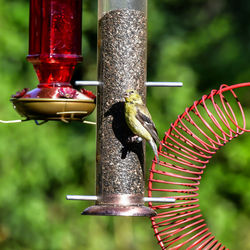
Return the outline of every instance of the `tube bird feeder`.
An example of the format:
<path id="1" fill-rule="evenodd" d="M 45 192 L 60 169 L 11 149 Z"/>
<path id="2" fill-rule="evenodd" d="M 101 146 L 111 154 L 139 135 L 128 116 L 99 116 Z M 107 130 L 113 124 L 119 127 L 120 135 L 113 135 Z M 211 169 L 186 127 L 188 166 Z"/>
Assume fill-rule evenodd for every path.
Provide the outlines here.
<path id="1" fill-rule="evenodd" d="M 127 89 L 135 89 L 142 95 L 145 102 L 146 86 L 145 88 L 146 74 L 147 38 L 147 0 L 98 0 L 98 79 L 102 84 L 98 85 L 97 112 L 97 153 L 96 158 L 97 198 L 96 205 L 85 209 L 82 214 L 87 215 L 108 215 L 151 216 L 155 214 L 154 210 L 148 207 L 144 206 L 144 187 L 145 147 L 144 143 L 138 143 L 132 144 L 127 141 L 132 132 L 127 127 L 124 116 L 124 96 Z"/>
<path id="2" fill-rule="evenodd" d="M 82 60 L 81 49 L 82 5 L 82 0 L 30 0 L 30 25 L 29 48 L 29 54 L 26 59 L 32 63 L 38 77 L 39 82 L 38 87 L 30 91 L 26 88 L 14 95 L 11 100 L 19 113 L 29 119 L 42 120 L 61 120 L 65 121 L 76 120 L 81 120 L 95 109 L 95 96 L 87 91 L 78 91 L 72 87 L 70 83 L 76 64 Z"/>
<path id="3" fill-rule="evenodd" d="M 129 139 L 133 134 L 126 124 L 124 110 L 124 98 L 127 91 L 132 89 L 137 91 L 142 96 L 144 103 L 146 98 L 146 87 L 153 84 L 146 82 L 147 54 L 147 0 L 98 0 L 98 81 L 77 81 L 76 84 L 85 86 L 92 85 L 97 86 L 97 132 L 96 167 L 96 196 L 80 195 L 67 195 L 67 200 L 91 200 L 97 203 L 93 206 L 89 207 L 82 212 L 83 215 L 101 215 L 124 216 L 146 216 L 150 217 L 156 214 L 153 209 L 144 205 L 144 202 L 175 202 L 175 199 L 164 197 L 144 197 L 145 181 L 144 177 L 145 167 L 145 142 L 132 142 Z M 161 82 L 154 85 L 172 87 L 182 86 L 182 83 L 175 83 Z"/>

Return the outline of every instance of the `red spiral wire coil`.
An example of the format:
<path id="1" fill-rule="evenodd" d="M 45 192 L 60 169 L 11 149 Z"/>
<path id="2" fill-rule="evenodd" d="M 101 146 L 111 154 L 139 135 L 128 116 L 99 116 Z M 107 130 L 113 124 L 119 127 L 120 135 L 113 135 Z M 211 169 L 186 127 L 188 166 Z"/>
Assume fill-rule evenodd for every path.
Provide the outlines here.
<path id="1" fill-rule="evenodd" d="M 246 118 L 242 106 L 233 89 L 250 86 L 250 83 L 242 83 L 231 86 L 222 85 L 219 90 L 212 90 L 209 95 L 204 95 L 199 101 L 195 101 L 193 105 L 185 110 L 183 114 L 179 116 L 166 133 L 159 147 L 158 152 L 160 159 L 159 165 L 154 160 L 151 168 L 149 182 L 149 196 L 171 197 L 176 199 L 175 204 L 168 204 L 154 205 L 150 202 L 150 206 L 157 211 L 157 216 L 151 218 L 152 223 L 158 242 L 162 249 L 228 249 L 217 241 L 209 230 L 199 207 L 199 201 L 198 197 L 199 186 L 203 172 L 210 160 L 217 151 L 228 142 L 242 134 L 250 131 L 246 129 Z"/>

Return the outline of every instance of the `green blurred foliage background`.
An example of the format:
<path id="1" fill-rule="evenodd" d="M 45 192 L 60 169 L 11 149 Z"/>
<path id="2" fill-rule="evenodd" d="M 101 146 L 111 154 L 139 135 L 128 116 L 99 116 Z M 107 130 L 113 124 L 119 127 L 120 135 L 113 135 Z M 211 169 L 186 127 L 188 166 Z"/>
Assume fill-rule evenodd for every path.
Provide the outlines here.
<path id="1" fill-rule="evenodd" d="M 100 249 L 107 250 L 142 250 L 159 249 L 148 218 L 82 217 L 79 212 L 93 203 L 66 201 L 65 194 L 95 194 L 95 127 L 78 123 L 65 124 L 58 122 L 50 122 L 38 127 L 32 121 L 20 124 L 0 124 L 0 250 L 75 250 L 79 249 L 94 250 Z M 229 84 L 249 81 L 250 77 L 250 28 L 250 2 L 246 0 L 149 0 L 148 23 L 148 81 L 182 81 L 185 85 L 181 88 L 149 88 L 147 103 L 162 138 L 170 125 L 184 109 L 212 89 L 217 88 L 223 83 Z M 220 241 L 231 249 L 250 249 L 250 180 L 249 155 L 250 139 L 248 135 L 244 135 L 232 142 L 220 151 L 209 165 L 202 180 L 200 192 L 201 206 L 209 226 Z M 31 64 L 25 60 L 28 49 L 28 34 L 29 4 L 28 0 L 0 0 L 0 38 L 1 120 L 20 119 L 9 101 L 12 94 L 25 87 L 34 88 L 37 84 L 37 79 Z M 77 67 L 73 79 L 96 80 L 97 1 L 83 0 L 83 50 L 84 62 Z M 240 96 L 246 106 L 246 114 L 249 114 L 250 103 L 249 89 L 240 91 Z M 147 177 L 150 167 L 153 152 L 147 147 Z M 95 120 L 95 113 L 88 119 Z"/>

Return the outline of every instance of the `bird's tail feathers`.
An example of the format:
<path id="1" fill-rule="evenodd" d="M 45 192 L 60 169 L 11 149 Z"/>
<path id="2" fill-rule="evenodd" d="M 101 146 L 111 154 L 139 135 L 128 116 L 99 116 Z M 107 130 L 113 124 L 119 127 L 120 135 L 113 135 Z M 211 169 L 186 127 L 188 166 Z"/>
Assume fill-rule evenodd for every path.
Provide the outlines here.
<path id="1" fill-rule="evenodd" d="M 149 141 L 149 143 L 152 148 L 156 158 L 157 162 L 158 164 L 159 162 L 159 158 L 158 153 L 157 146 L 154 140 L 153 139 L 152 137 Z"/>

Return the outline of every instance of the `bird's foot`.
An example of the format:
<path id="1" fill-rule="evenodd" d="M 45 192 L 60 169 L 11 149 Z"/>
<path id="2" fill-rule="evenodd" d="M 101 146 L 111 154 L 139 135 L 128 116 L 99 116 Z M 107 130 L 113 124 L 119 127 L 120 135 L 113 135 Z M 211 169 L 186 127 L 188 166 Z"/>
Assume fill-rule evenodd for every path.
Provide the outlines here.
<path id="1" fill-rule="evenodd" d="M 138 143 L 142 142 L 142 138 L 136 135 L 134 136 L 132 136 L 128 138 L 128 143 L 135 143 L 133 142 Z"/>

